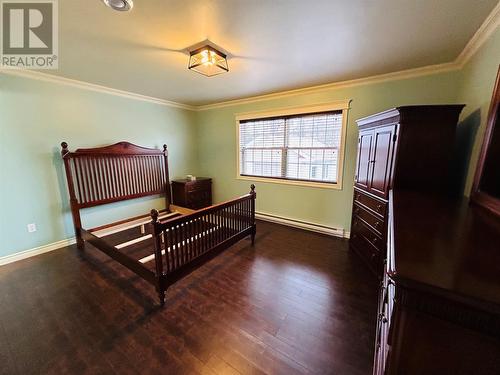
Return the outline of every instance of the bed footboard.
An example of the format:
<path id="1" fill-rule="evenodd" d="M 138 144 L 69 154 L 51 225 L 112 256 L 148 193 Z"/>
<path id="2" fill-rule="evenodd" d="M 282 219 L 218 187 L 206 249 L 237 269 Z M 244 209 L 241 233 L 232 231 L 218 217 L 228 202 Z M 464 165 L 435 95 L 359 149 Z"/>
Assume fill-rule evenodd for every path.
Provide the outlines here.
<path id="1" fill-rule="evenodd" d="M 165 292 L 168 287 L 244 237 L 251 236 L 253 246 L 256 232 L 255 215 L 255 202 L 256 196 L 255 187 L 252 183 L 250 193 L 238 198 L 165 221 L 158 220 L 158 210 L 151 210 L 151 231 L 154 243 L 154 257 L 157 281 L 157 290 L 162 306 L 165 300 Z"/>

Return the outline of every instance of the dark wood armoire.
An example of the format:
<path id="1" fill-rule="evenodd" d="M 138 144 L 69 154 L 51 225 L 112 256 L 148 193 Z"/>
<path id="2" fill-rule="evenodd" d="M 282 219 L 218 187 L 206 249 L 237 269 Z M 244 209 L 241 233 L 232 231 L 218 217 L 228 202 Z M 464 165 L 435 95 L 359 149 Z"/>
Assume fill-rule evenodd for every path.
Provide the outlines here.
<path id="1" fill-rule="evenodd" d="M 456 125 L 463 105 L 421 105 L 417 106 L 401 106 L 357 120 L 359 132 L 350 241 L 351 248 L 361 256 L 377 277 L 382 278 L 382 270 L 386 252 L 387 240 L 387 218 L 388 196 L 390 188 L 409 189 L 430 192 L 442 192 L 448 189 L 446 172 L 450 162 L 454 145 Z"/>
<path id="2" fill-rule="evenodd" d="M 500 375 L 500 211 L 500 184 L 498 180 L 498 166 L 500 162 L 500 133 L 496 125 L 500 106 L 500 87 L 493 98 L 484 144 L 472 194 L 472 203 L 465 197 L 449 193 L 448 176 L 451 152 L 454 148 L 454 132 L 462 105 L 401 107 L 359 120 L 360 133 L 351 245 L 367 262 L 380 279 L 373 375 L 425 375 L 443 374 L 466 375 L 473 374 Z"/>

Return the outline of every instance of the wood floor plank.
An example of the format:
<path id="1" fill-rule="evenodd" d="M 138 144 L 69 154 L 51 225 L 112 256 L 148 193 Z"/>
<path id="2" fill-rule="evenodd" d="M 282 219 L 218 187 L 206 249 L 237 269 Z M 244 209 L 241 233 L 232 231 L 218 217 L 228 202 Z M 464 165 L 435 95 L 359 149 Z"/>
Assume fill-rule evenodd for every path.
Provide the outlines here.
<path id="1" fill-rule="evenodd" d="M 161 309 L 157 304 L 156 293 L 150 285 L 89 245 L 81 253 L 73 246 L 11 264 L 0 268 L 0 375 L 23 374 L 190 374 L 207 375 L 230 374 L 327 374 L 358 375 L 371 373 L 377 301 L 377 284 L 358 258 L 349 253 L 347 241 L 265 222 L 259 222 L 255 248 L 245 238 L 167 290 L 166 306 Z M 112 237 L 118 243 L 129 238 L 129 233 Z"/>

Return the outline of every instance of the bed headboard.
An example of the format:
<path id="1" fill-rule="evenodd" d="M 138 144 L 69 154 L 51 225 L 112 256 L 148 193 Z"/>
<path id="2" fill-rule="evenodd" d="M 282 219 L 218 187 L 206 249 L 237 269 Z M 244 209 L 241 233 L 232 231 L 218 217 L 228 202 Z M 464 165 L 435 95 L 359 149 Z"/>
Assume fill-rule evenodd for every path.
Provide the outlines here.
<path id="1" fill-rule="evenodd" d="M 61 152 L 65 167 L 72 211 L 104 204 L 153 195 L 164 194 L 167 202 L 167 210 L 170 200 L 170 185 L 168 169 L 168 157 L 167 146 L 163 145 L 163 150 L 142 147 L 126 142 L 121 142 L 104 147 L 80 149 L 70 153 L 67 142 L 61 142 Z"/>

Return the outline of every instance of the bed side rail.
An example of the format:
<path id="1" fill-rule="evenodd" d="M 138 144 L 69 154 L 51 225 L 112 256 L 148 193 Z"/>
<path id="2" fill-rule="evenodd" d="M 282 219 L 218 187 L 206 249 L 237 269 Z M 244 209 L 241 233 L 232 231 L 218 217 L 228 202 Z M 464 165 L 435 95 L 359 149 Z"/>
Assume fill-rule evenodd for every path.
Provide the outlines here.
<path id="1" fill-rule="evenodd" d="M 255 187 L 252 183 L 250 193 L 241 197 L 196 211 L 190 214 L 180 216 L 163 222 L 158 220 L 158 211 L 152 210 L 151 232 L 154 240 L 154 257 L 157 275 L 164 275 L 166 284 L 171 284 L 181 277 L 192 268 L 210 258 L 213 253 L 223 250 L 247 235 L 251 236 L 253 245 L 255 234 L 255 202 L 256 196 Z"/>

